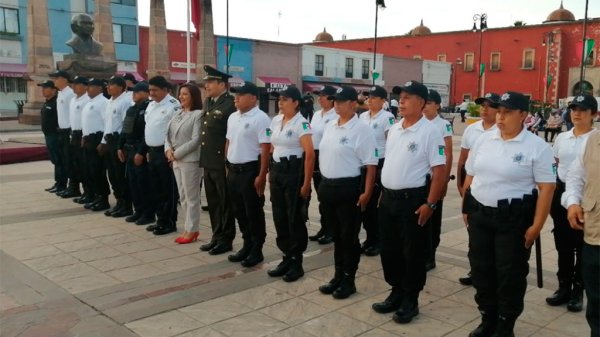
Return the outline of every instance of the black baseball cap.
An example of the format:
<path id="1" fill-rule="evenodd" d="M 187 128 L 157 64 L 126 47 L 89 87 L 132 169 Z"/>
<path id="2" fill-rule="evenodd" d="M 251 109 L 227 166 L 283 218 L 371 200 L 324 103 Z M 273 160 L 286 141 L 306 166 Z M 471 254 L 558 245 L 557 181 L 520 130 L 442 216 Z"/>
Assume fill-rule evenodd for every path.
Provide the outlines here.
<path id="1" fill-rule="evenodd" d="M 126 73 L 122 76 L 124 80 L 128 80 L 134 83 L 135 84 L 139 83 L 138 82 L 135 77 L 132 73 Z"/>
<path id="2" fill-rule="evenodd" d="M 441 104 L 441 97 L 438 91 L 431 89 L 429 89 L 428 92 L 428 96 L 427 101 L 432 101 L 437 104 Z"/>
<path id="3" fill-rule="evenodd" d="M 523 111 L 529 111 L 529 98 L 521 93 L 512 91 L 508 91 L 502 95 L 497 105 L 509 109 L 513 110 L 517 109 Z"/>
<path id="4" fill-rule="evenodd" d="M 164 76 L 158 75 L 153 77 L 148 81 L 149 86 L 150 85 L 152 85 L 158 87 L 162 89 L 170 89 L 171 87 L 171 85 Z"/>
<path id="5" fill-rule="evenodd" d="M 400 94 L 402 92 L 419 96 L 427 101 L 429 95 L 427 87 L 421 83 L 417 81 L 412 80 L 407 82 L 402 86 L 397 86 L 393 87 L 392 92 L 396 94 Z"/>
<path id="6" fill-rule="evenodd" d="M 382 87 L 377 85 L 372 87 L 366 96 L 377 97 L 384 99 L 387 99 L 388 95 L 387 91 Z"/>
<path id="7" fill-rule="evenodd" d="M 572 109 L 576 107 L 580 107 L 587 110 L 587 109 L 591 109 L 591 112 L 594 114 L 598 112 L 598 104 L 596 100 L 593 96 L 586 94 L 582 94 L 584 95 L 580 95 L 576 96 L 568 106 L 569 109 Z"/>
<path id="8" fill-rule="evenodd" d="M 303 97 L 299 89 L 295 86 L 292 85 L 279 92 L 272 92 L 271 95 L 275 97 L 279 97 L 281 96 L 290 98 L 296 101 L 303 102 Z"/>
<path id="9" fill-rule="evenodd" d="M 326 96 L 328 96 L 328 98 L 332 97 L 336 94 L 336 90 L 338 90 L 334 87 L 329 85 L 323 85 L 320 90 L 318 90 L 314 91 L 314 94 Z"/>
<path id="10" fill-rule="evenodd" d="M 75 76 L 72 81 L 72 83 L 77 84 L 81 84 L 88 85 L 88 79 L 84 77 L 80 76 Z"/>
<path id="11" fill-rule="evenodd" d="M 102 87 L 102 89 L 105 85 L 105 81 L 101 79 L 92 78 L 88 80 L 88 86 L 95 86 Z"/>
<path id="12" fill-rule="evenodd" d="M 127 85 L 124 78 L 119 76 L 113 76 L 109 79 L 108 84 L 111 85 L 117 85 L 123 88 L 126 88 L 127 86 Z"/>
<path id="13" fill-rule="evenodd" d="M 207 65 L 204 66 L 204 71 L 206 72 L 206 76 L 202 79 L 205 80 L 219 80 L 227 83 L 229 78 L 233 77 L 232 76 L 223 72 L 220 71 L 211 66 Z"/>
<path id="14" fill-rule="evenodd" d="M 47 76 L 54 78 L 60 77 L 64 78 L 70 82 L 71 81 L 71 77 L 69 73 L 63 70 L 56 70 L 52 72 Z"/>
<path id="15" fill-rule="evenodd" d="M 358 93 L 354 87 L 348 86 L 342 86 L 341 88 L 337 89 L 334 99 L 337 101 L 358 101 Z"/>
<path id="16" fill-rule="evenodd" d="M 244 85 L 237 87 L 233 87 L 229 90 L 233 93 L 238 94 L 249 94 L 258 97 L 259 95 L 259 90 L 257 86 L 253 83 L 245 80 Z"/>
<path id="17" fill-rule="evenodd" d="M 39 86 L 43 88 L 52 88 L 57 89 L 54 82 L 51 80 L 47 80 L 37 84 L 37 86 Z"/>
<path id="18" fill-rule="evenodd" d="M 141 91 L 149 93 L 149 86 L 147 82 L 141 81 L 137 83 L 136 83 L 131 90 L 134 92 L 141 92 Z"/>
<path id="19" fill-rule="evenodd" d="M 479 105 L 486 101 L 490 103 L 490 104 L 493 108 L 497 108 L 500 100 L 500 95 L 490 92 L 488 93 L 487 93 L 482 97 L 477 98 L 474 102 Z"/>

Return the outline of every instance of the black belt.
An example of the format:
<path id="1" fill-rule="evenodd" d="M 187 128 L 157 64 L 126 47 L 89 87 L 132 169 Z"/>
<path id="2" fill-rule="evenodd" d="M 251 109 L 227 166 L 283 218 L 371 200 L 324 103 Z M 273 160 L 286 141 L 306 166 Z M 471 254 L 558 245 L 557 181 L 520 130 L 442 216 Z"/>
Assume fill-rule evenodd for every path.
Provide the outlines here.
<path id="1" fill-rule="evenodd" d="M 286 171 L 291 169 L 295 169 L 299 168 L 302 162 L 302 159 L 294 155 L 293 155 L 289 157 L 281 157 L 279 158 L 280 162 L 277 162 L 273 160 L 271 162 L 271 170 L 274 171 L 280 171 L 278 172 Z"/>
<path id="2" fill-rule="evenodd" d="M 389 189 L 384 187 L 382 192 L 392 199 L 405 199 L 420 198 L 427 197 L 427 187 L 425 186 L 415 188 L 411 188 L 396 190 Z"/>
<path id="3" fill-rule="evenodd" d="M 71 132 L 71 128 L 57 128 L 57 132 L 62 133 L 69 133 Z"/>
<path id="4" fill-rule="evenodd" d="M 119 133 L 117 132 L 112 132 L 114 133 L 104 135 L 104 138 L 107 142 L 110 141 L 116 140 L 119 136 Z"/>
<path id="5" fill-rule="evenodd" d="M 227 168 L 231 171 L 238 173 L 240 173 L 252 171 L 256 171 L 259 167 L 259 162 L 257 161 L 253 161 L 249 162 L 240 164 L 235 164 L 227 162 Z"/>
<path id="6" fill-rule="evenodd" d="M 333 178 L 332 179 L 324 177 L 322 177 L 322 179 L 321 183 L 326 185 L 333 186 L 352 186 L 360 184 L 361 176 L 357 176 L 355 177 Z"/>
<path id="7" fill-rule="evenodd" d="M 131 150 L 137 148 L 138 144 L 132 144 L 126 143 L 123 145 L 125 149 L 127 149 Z"/>
<path id="8" fill-rule="evenodd" d="M 82 134 L 82 130 L 72 130 L 71 133 L 74 136 L 81 136 Z"/>
<path id="9" fill-rule="evenodd" d="M 164 145 L 160 145 L 162 146 L 148 146 L 148 151 L 151 152 L 155 153 L 158 152 L 163 152 L 164 154 Z"/>

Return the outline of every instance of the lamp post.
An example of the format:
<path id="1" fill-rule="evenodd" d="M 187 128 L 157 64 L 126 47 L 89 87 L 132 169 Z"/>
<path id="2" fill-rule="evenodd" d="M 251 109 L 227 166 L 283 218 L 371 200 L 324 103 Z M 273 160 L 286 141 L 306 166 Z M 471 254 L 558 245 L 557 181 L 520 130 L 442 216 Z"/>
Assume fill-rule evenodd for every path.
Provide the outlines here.
<path id="1" fill-rule="evenodd" d="M 373 58 L 372 83 L 374 87 L 375 83 L 375 82 L 379 75 L 376 71 L 376 63 L 377 43 L 377 39 L 378 17 L 378 12 L 380 7 L 382 8 L 386 8 L 385 1 L 386 0 L 376 0 L 375 2 L 376 6 L 375 17 L 375 28 L 374 37 Z"/>
<path id="2" fill-rule="evenodd" d="M 456 70 L 456 66 L 462 65 L 463 63 L 461 59 L 462 58 L 457 58 L 455 62 L 450 64 L 451 66 L 453 81 L 450 95 L 451 93 L 452 102 L 455 106 L 456 104 L 456 75 L 457 77 Z"/>
<path id="3" fill-rule="evenodd" d="M 473 21 L 474 21 L 472 30 L 475 32 L 480 31 L 479 40 L 479 52 L 478 61 L 479 67 L 478 72 L 478 79 L 477 84 L 476 97 L 481 96 L 481 78 L 483 74 L 484 70 L 484 66 L 482 63 L 482 43 L 483 31 L 487 30 L 487 16 L 486 12 L 481 14 L 475 14 L 473 17 Z M 477 27 L 477 23 L 479 20 L 479 30 Z"/>
<path id="4" fill-rule="evenodd" d="M 554 43 L 554 37 L 555 33 L 551 30 L 550 32 L 544 33 L 544 37 L 541 45 L 546 47 L 546 71 L 544 97 L 544 103 L 547 103 L 548 99 L 548 93 L 553 79 L 550 73 L 550 62 L 554 60 L 554 56 L 552 52 L 551 48 Z"/>

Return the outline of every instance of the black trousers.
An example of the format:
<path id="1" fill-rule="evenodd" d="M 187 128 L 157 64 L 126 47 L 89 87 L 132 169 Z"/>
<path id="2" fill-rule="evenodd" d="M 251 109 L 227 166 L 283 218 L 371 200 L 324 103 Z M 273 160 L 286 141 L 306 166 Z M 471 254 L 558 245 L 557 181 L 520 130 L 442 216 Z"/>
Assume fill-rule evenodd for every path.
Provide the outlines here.
<path id="1" fill-rule="evenodd" d="M 437 206 L 436 210 L 433 211 L 432 215 L 428 221 L 431 227 L 431 232 L 430 243 L 429 245 L 430 249 L 428 253 L 428 260 L 435 260 L 435 254 L 440 242 L 441 228 L 442 218 L 443 200 L 439 200 L 436 204 Z"/>
<path id="2" fill-rule="evenodd" d="M 63 188 L 67 186 L 68 176 L 66 170 L 65 164 L 63 162 L 63 158 L 60 154 L 59 137 L 58 133 L 48 133 L 44 135 L 50 161 L 54 166 L 54 178 L 55 182 L 59 187 Z"/>
<path id="3" fill-rule="evenodd" d="M 558 255 L 558 268 L 557 275 L 559 282 L 569 286 L 574 283 L 582 284 L 581 266 L 583 241 L 583 231 L 575 230 L 571 228 L 567 217 L 567 210 L 561 204 L 561 196 L 565 190 L 565 186 L 563 182 L 558 181 L 554 192 L 550 214 L 553 220 L 554 225 L 553 234 L 556 248 Z"/>
<path id="4" fill-rule="evenodd" d="M 330 226 L 334 242 L 334 260 L 336 270 L 340 270 L 348 274 L 354 275 L 357 271 L 360 259 L 360 245 L 359 238 L 361 209 L 356 204 L 361 191 L 361 176 L 350 178 L 331 179 L 323 178 L 319 188 L 319 192 L 324 211 L 323 216 Z"/>
<path id="5" fill-rule="evenodd" d="M 143 165 L 136 166 L 134 162 L 134 158 L 136 154 L 135 146 L 126 144 L 125 149 L 127 157 L 125 177 L 128 185 L 128 189 L 135 211 L 143 215 L 143 216 L 153 218 L 156 211 L 151 206 L 151 201 L 149 197 L 152 193 L 151 183 L 149 177 L 149 166 L 145 157 L 142 164 Z"/>
<path id="6" fill-rule="evenodd" d="M 591 336 L 596 337 L 600 336 L 600 246 L 596 245 L 591 245 L 584 242 L 583 245 L 583 258 L 582 267 L 586 296 L 588 300 L 586 312 L 586 318 L 591 330 Z"/>
<path id="7" fill-rule="evenodd" d="M 524 297 L 527 284 L 526 277 L 530 271 L 528 262 L 531 250 L 524 247 L 524 234 L 532 220 L 518 212 L 511 213 L 500 213 L 498 208 L 484 207 L 478 204 L 477 210 L 468 213 L 469 233 L 469 258 L 473 285 L 476 290 L 475 300 L 481 312 L 497 314 L 508 319 L 515 319 L 522 313 L 524 305 Z"/>
<path id="8" fill-rule="evenodd" d="M 103 164 L 103 158 L 98 153 L 96 148 L 101 141 L 102 137 L 102 132 L 91 134 L 84 137 L 84 154 L 86 178 L 90 184 L 92 196 L 108 197 L 109 193 L 109 188 Z"/>
<path id="9" fill-rule="evenodd" d="M 319 203 L 318 208 L 320 216 L 321 231 L 327 235 L 331 235 L 331 231 L 330 227 L 327 223 L 323 216 L 324 212 L 319 190 L 320 185 L 322 180 L 322 176 L 320 171 L 319 156 L 319 150 L 315 150 L 315 161 L 313 175 L 313 183 L 315 190 L 317 193 L 317 199 Z M 307 211 L 310 204 L 310 197 L 307 201 L 306 208 Z M 308 215 L 306 217 L 308 220 Z"/>
<path id="10" fill-rule="evenodd" d="M 58 132 L 58 144 L 60 161 L 63 163 L 63 173 L 66 178 L 65 182 L 71 178 L 72 172 L 72 157 L 70 133 L 71 133 L 70 129 L 60 129 Z"/>
<path id="11" fill-rule="evenodd" d="M 364 212 L 361 213 L 362 222 L 366 233 L 366 242 L 370 244 L 379 245 L 379 233 L 380 231 L 378 217 L 378 204 L 382 189 L 381 180 L 381 172 L 384 162 L 384 158 L 380 158 L 378 163 L 376 173 L 375 183 L 373 189 L 372 196 Z"/>
<path id="12" fill-rule="evenodd" d="M 238 223 L 244 241 L 260 247 L 264 244 L 266 236 L 266 228 L 264 208 L 265 197 L 258 195 L 254 186 L 254 182 L 260 171 L 260 163 L 257 161 L 244 164 L 230 164 L 227 176 L 227 184 L 234 216 Z"/>
<path id="13" fill-rule="evenodd" d="M 426 279 L 425 265 L 431 228 L 428 223 L 422 226 L 418 225 L 418 215 L 414 212 L 427 201 L 427 187 L 393 191 L 383 188 L 379 209 L 379 219 L 381 227 L 381 260 L 386 282 L 392 286 L 403 290 L 404 296 L 411 297 L 416 300 L 419 292 L 423 289 Z"/>
<path id="14" fill-rule="evenodd" d="M 558 134 L 561 132 L 562 128 L 545 128 L 544 133 L 544 137 L 546 142 L 552 142 L 556 134 Z M 548 134 L 550 134 L 550 139 L 548 139 Z"/>
<path id="15" fill-rule="evenodd" d="M 74 189 L 79 190 L 79 185 L 83 182 L 82 175 L 83 155 L 83 151 L 81 146 L 82 136 L 82 130 L 72 130 L 71 135 L 69 147 L 70 164 L 69 187 Z M 84 189 L 85 191 L 85 184 Z"/>
<path id="16" fill-rule="evenodd" d="M 152 182 L 152 187 L 151 208 L 156 211 L 157 221 L 157 225 L 167 227 L 176 226 L 177 216 L 178 191 L 173 171 L 168 162 L 164 153 L 164 146 L 157 147 L 149 147 L 149 153 L 150 157 L 149 166 L 150 181 Z"/>
<path id="17" fill-rule="evenodd" d="M 273 219 L 277 235 L 276 242 L 279 249 L 287 256 L 291 256 L 301 259 L 302 253 L 306 250 L 308 242 L 308 233 L 305 220 L 302 214 L 302 208 L 307 206 L 304 200 L 300 196 L 300 188 L 303 183 L 303 167 L 301 158 L 278 163 L 271 163 L 269 179 L 270 191 L 270 198 L 272 206 Z"/>
<path id="18" fill-rule="evenodd" d="M 118 138 L 112 135 L 109 136 L 112 136 L 107 139 L 107 151 L 104 157 L 104 162 L 110 183 L 112 187 L 115 198 L 119 200 L 123 200 L 129 203 L 131 202 L 128 191 L 128 184 L 125 178 L 125 163 L 121 162 L 118 157 Z"/>
<path id="19" fill-rule="evenodd" d="M 203 178 L 212 231 L 212 237 L 211 241 L 228 245 L 234 240 L 236 231 L 235 226 L 235 219 L 231 207 L 230 198 L 227 186 L 227 181 L 225 167 L 221 169 L 212 169 L 204 168 L 204 174 Z"/>

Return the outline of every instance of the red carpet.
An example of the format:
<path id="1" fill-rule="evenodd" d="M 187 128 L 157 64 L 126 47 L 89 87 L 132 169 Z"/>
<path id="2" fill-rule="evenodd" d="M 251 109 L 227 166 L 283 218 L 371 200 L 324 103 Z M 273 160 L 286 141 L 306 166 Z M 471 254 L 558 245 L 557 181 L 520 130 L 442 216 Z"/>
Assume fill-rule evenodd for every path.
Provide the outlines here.
<path id="1" fill-rule="evenodd" d="M 45 146 L 29 146 L 27 147 L 0 148 L 0 165 L 33 161 L 39 161 L 48 159 L 48 155 L 47 150 Z"/>

